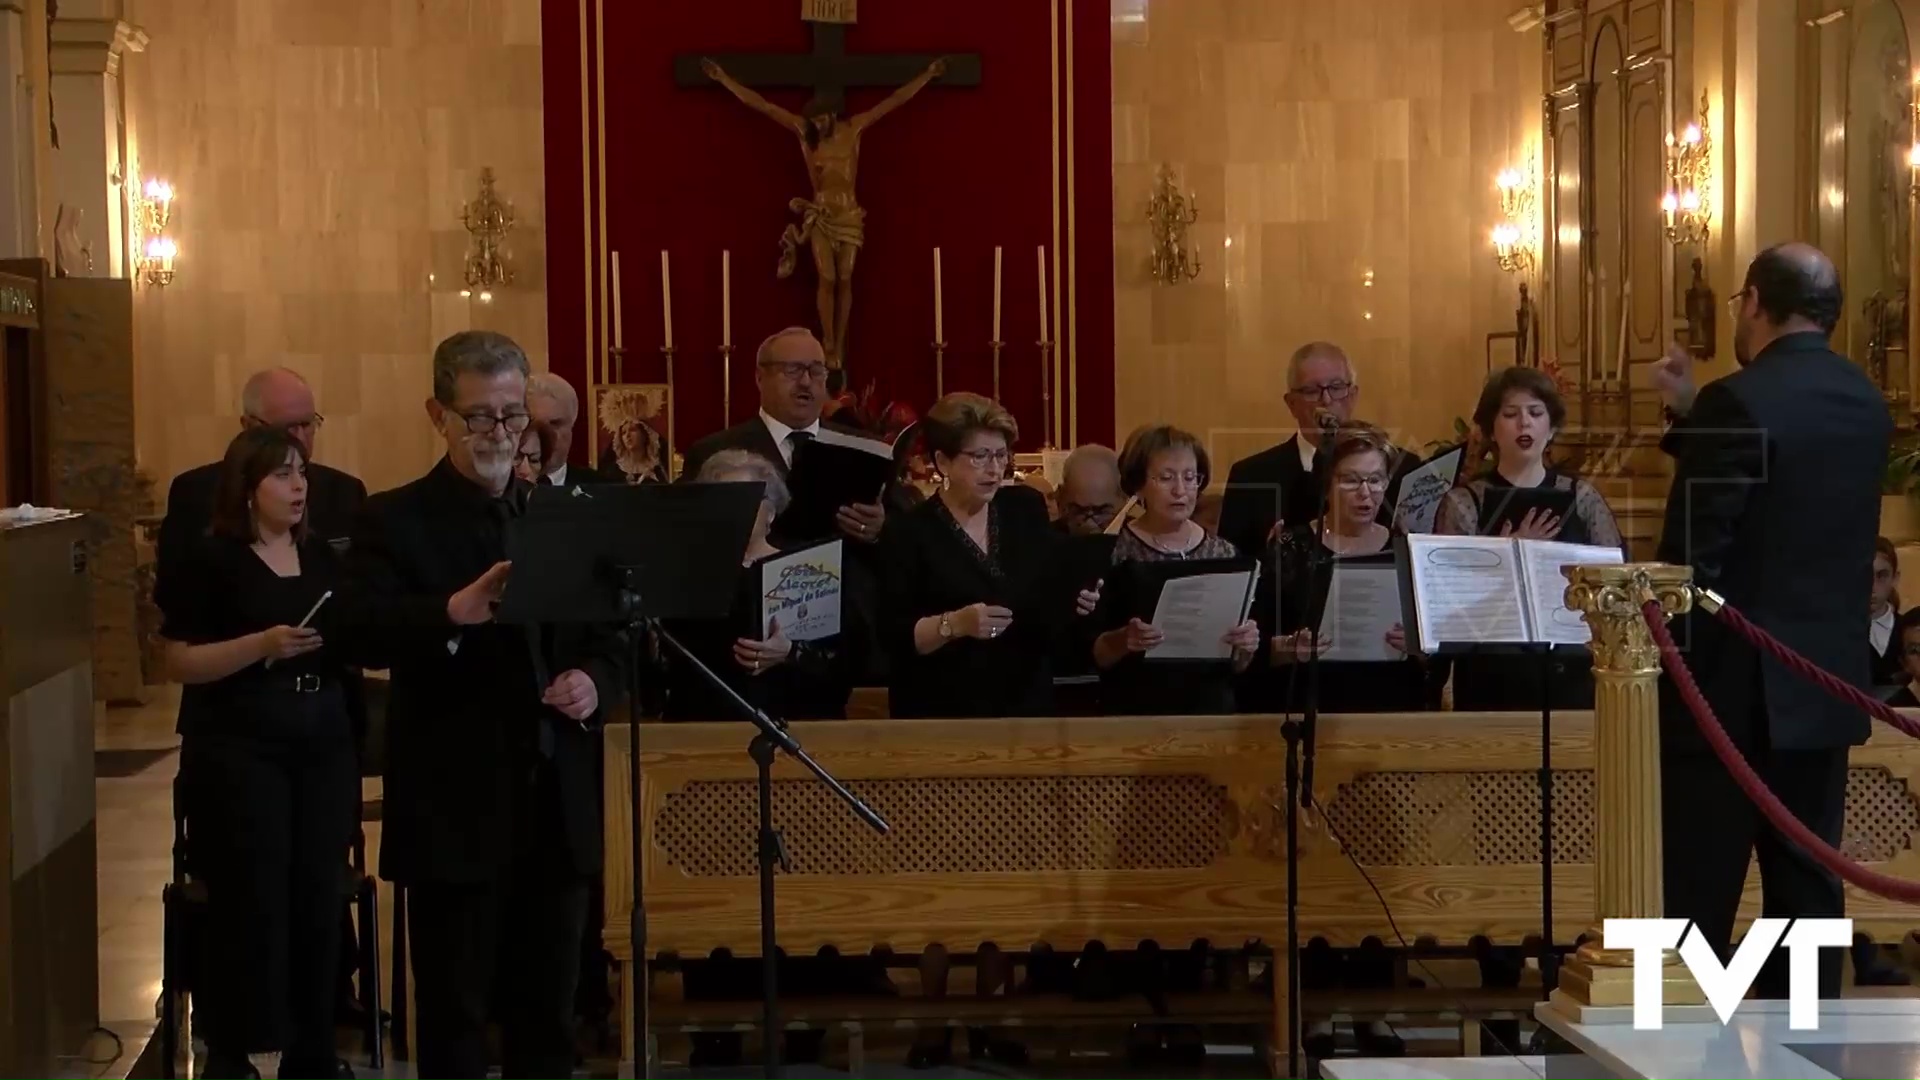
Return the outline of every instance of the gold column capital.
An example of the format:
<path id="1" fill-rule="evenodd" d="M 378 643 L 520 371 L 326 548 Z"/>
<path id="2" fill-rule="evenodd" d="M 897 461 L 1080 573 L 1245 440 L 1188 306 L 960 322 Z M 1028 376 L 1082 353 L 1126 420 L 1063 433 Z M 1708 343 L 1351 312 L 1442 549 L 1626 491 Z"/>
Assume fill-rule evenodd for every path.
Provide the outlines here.
<path id="1" fill-rule="evenodd" d="M 1629 563 L 1625 564 L 1564 566 L 1562 572 L 1569 582 L 1563 597 L 1568 608 L 1582 612 L 1591 632 L 1591 648 L 1596 675 L 1652 675 L 1660 671 L 1660 654 L 1642 618 L 1641 607 L 1649 598 L 1658 602 L 1667 619 L 1688 612 L 1693 606 L 1692 568 L 1658 563 Z"/>

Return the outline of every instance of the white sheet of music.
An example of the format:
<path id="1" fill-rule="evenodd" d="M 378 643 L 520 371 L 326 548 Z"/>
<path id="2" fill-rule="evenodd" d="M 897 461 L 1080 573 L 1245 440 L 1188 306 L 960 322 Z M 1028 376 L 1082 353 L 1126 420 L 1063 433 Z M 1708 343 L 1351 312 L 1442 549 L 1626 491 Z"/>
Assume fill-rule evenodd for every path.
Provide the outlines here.
<path id="1" fill-rule="evenodd" d="M 1222 641 L 1226 634 L 1246 618 L 1257 570 L 1195 575 L 1170 579 L 1163 586 L 1150 624 L 1164 634 L 1161 644 L 1147 651 L 1146 656 L 1155 659 L 1230 659 L 1232 649 Z"/>
<path id="2" fill-rule="evenodd" d="M 1565 606 L 1565 592 L 1568 584 L 1561 567 L 1569 565 L 1610 565 L 1623 563 L 1624 557 L 1619 548 L 1536 540 L 1519 542 L 1519 547 L 1532 603 L 1532 620 L 1537 640 L 1559 645 L 1586 645 L 1591 641 L 1590 632 L 1581 613 Z"/>
<path id="3" fill-rule="evenodd" d="M 1402 621 L 1401 599 L 1396 568 L 1390 564 L 1344 565 L 1337 562 L 1333 565 L 1328 597 L 1320 628 L 1321 634 L 1332 643 L 1322 659 L 1329 661 L 1397 661 L 1404 657 L 1386 643 L 1385 636 L 1392 626 Z"/>
<path id="4" fill-rule="evenodd" d="M 1428 653 L 1436 652 L 1441 644 L 1488 643 L 1526 643 L 1530 640 L 1525 578 L 1511 538 L 1417 534 L 1407 536 L 1420 647 Z"/>

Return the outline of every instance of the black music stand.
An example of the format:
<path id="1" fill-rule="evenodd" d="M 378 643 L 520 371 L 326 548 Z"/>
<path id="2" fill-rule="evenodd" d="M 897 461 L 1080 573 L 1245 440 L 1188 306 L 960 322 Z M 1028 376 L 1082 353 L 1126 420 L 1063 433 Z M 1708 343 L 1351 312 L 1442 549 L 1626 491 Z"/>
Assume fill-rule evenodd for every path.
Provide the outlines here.
<path id="1" fill-rule="evenodd" d="M 748 703 L 660 624 L 666 619 L 718 619 L 728 617 L 742 568 L 740 561 L 761 503 L 764 484 L 756 482 L 550 488 L 535 488 L 525 515 L 516 522 L 507 549 L 514 566 L 497 618 L 506 623 L 619 623 L 625 626 L 629 653 L 629 800 L 632 883 L 630 926 L 632 963 L 641 965 L 645 957 L 638 730 L 645 636 L 649 634 L 679 655 L 758 730 L 748 747 L 758 771 L 758 839 L 765 1076 L 779 1075 L 778 991 L 773 866 L 787 862 L 781 837 L 771 822 L 771 766 L 776 750 L 785 752 L 815 774 L 873 828 L 887 833 L 887 824 L 805 753 L 784 725 Z M 645 983 L 636 970 L 632 1003 L 637 1075 L 646 1076 L 651 1068 Z"/>

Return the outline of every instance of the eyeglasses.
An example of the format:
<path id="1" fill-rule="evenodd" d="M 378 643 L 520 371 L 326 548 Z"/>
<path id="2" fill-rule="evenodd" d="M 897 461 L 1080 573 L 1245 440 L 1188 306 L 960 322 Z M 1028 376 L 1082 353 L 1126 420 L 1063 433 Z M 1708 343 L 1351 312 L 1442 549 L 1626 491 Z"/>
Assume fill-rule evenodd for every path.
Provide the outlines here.
<path id="1" fill-rule="evenodd" d="M 1889 568 L 1876 568 L 1874 571 L 1874 580 L 1879 581 L 1891 581 L 1895 573 Z"/>
<path id="2" fill-rule="evenodd" d="M 290 433 L 309 432 L 317 431 L 324 426 L 326 419 L 323 415 L 316 412 L 305 418 L 281 424 L 276 426 Z M 248 416 L 251 422 L 265 426 L 275 426 L 256 416 Z"/>
<path id="3" fill-rule="evenodd" d="M 532 421 L 531 414 L 523 412 L 513 412 L 498 416 L 484 412 L 470 414 L 457 412 L 453 415 L 458 416 L 464 423 L 468 432 L 478 435 L 486 435 L 501 427 L 511 434 L 522 434 L 530 425 Z"/>
<path id="4" fill-rule="evenodd" d="M 1748 296 L 1754 292 L 1753 287 L 1746 286 L 1727 297 L 1727 304 L 1730 310 L 1737 311 Z"/>
<path id="5" fill-rule="evenodd" d="M 1336 484 L 1340 490 L 1351 493 L 1358 492 L 1364 488 L 1378 492 L 1384 491 L 1388 483 L 1388 477 L 1379 474 L 1367 475 L 1340 474 L 1336 478 Z"/>
<path id="6" fill-rule="evenodd" d="M 809 377 L 815 381 L 824 381 L 830 369 L 823 363 L 783 362 L 766 362 L 759 365 L 763 370 L 777 373 L 792 381 L 798 381 L 804 377 Z"/>
<path id="7" fill-rule="evenodd" d="M 1062 515 L 1088 521 L 1093 521 L 1108 517 L 1114 513 L 1117 508 L 1112 504 L 1080 504 L 1068 501 L 1061 504 Z"/>
<path id="8" fill-rule="evenodd" d="M 1012 460 L 1012 452 L 1008 449 L 983 449 L 961 451 L 957 456 L 967 460 L 976 467 L 983 468 L 991 464 L 996 464 L 1004 466 Z"/>
<path id="9" fill-rule="evenodd" d="M 538 450 L 521 452 L 516 455 L 515 462 L 537 467 L 543 463 L 544 457 Z"/>
<path id="10" fill-rule="evenodd" d="M 1177 481 L 1182 482 L 1190 486 L 1199 484 L 1201 478 L 1200 474 L 1193 470 L 1179 472 L 1165 471 L 1151 475 L 1147 479 L 1157 484 L 1169 486 Z"/>
<path id="11" fill-rule="evenodd" d="M 1310 384 L 1292 388 L 1287 391 L 1288 395 L 1304 399 L 1316 399 L 1327 403 L 1345 400 L 1356 390 L 1357 384 L 1344 380 L 1337 380 L 1332 382 L 1321 384 Z"/>

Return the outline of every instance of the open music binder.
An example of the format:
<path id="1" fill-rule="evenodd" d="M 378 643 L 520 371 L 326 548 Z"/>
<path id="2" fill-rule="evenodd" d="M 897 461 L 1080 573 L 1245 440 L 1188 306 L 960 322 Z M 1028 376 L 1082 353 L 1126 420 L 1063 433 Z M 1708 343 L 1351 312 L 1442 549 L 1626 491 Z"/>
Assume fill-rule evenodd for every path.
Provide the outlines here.
<path id="1" fill-rule="evenodd" d="M 1444 648 L 1489 645 L 1584 646 L 1591 639 L 1582 614 L 1565 606 L 1566 580 L 1560 569 L 1568 565 L 1620 564 L 1625 560 L 1619 548 L 1526 539 L 1415 534 L 1396 537 L 1403 608 L 1412 615 L 1405 627 L 1410 649 L 1433 655 Z"/>

